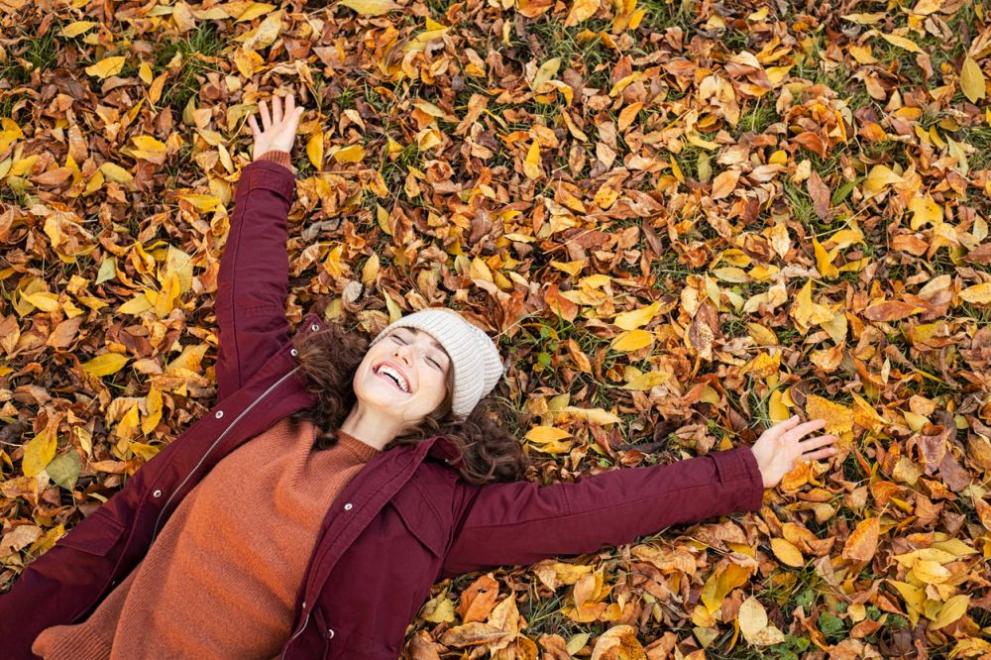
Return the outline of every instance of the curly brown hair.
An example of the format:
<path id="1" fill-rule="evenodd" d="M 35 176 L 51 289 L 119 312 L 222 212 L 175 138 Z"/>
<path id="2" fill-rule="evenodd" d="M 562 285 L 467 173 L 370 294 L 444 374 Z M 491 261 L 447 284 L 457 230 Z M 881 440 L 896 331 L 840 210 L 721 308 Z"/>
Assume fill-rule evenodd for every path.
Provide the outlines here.
<path id="1" fill-rule="evenodd" d="M 442 435 L 450 439 L 459 451 L 460 457 L 452 460 L 452 465 L 466 482 L 477 485 L 493 482 L 521 480 L 529 463 L 517 438 L 505 429 L 507 421 L 515 428 L 520 428 L 520 417 L 511 406 L 501 404 L 492 393 L 483 398 L 465 420 L 459 422 L 451 416 L 454 368 L 448 369 L 446 395 L 440 406 L 419 423 L 396 436 L 382 450 L 386 451 L 400 445 L 417 444 L 427 437 Z M 307 390 L 317 395 L 318 403 L 290 415 L 293 425 L 305 419 L 314 423 L 318 430 L 315 446 L 319 451 L 334 446 L 338 442 L 337 432 L 357 401 L 353 386 L 353 378 L 372 341 L 356 330 L 349 331 L 339 323 L 328 323 L 325 329 L 310 334 L 298 333 L 291 339 L 307 382 Z"/>

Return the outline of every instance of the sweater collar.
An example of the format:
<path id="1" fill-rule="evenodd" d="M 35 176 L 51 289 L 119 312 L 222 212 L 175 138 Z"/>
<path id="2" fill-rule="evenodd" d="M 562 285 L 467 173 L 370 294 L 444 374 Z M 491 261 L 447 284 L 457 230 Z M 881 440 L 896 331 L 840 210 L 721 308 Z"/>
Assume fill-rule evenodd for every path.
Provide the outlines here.
<path id="1" fill-rule="evenodd" d="M 362 441 L 354 436 L 346 432 L 342 429 L 337 429 L 337 435 L 339 444 L 347 448 L 351 451 L 363 462 L 369 461 L 381 452 L 379 449 Z"/>

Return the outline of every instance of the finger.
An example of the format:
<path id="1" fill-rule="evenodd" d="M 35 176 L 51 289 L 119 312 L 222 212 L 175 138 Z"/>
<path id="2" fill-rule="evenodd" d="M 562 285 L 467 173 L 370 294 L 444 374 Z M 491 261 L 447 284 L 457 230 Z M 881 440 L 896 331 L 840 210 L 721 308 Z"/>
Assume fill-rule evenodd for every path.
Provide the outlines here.
<path id="1" fill-rule="evenodd" d="M 795 415 L 790 418 L 771 426 L 766 432 L 769 437 L 776 438 L 781 436 L 792 428 L 798 423 L 799 419 L 798 415 Z"/>
<path id="2" fill-rule="evenodd" d="M 824 436 L 819 436 L 800 442 L 799 446 L 802 452 L 805 452 L 835 443 L 839 439 L 834 435 L 822 435 Z"/>
<path id="3" fill-rule="evenodd" d="M 257 139 L 258 135 L 260 132 L 255 116 L 251 114 L 248 121 L 253 137 Z"/>
<path id="4" fill-rule="evenodd" d="M 787 439 L 795 440 L 808 433 L 819 429 L 825 426 L 826 420 L 819 418 L 798 425 L 787 431 L 786 435 Z"/>
<path id="5" fill-rule="evenodd" d="M 272 99 L 272 117 L 273 123 L 277 124 L 281 124 L 283 119 L 282 102 L 281 97 L 275 95 Z"/>
<path id="6" fill-rule="evenodd" d="M 815 460 L 823 458 L 827 458 L 834 455 L 838 452 L 838 449 L 834 447 L 829 447 L 801 455 L 804 460 Z"/>
<path id="7" fill-rule="evenodd" d="M 262 124 L 263 128 L 267 131 L 271 125 L 272 122 L 270 117 L 269 112 L 264 100 L 259 102 L 259 106 L 262 119 Z"/>
<path id="8" fill-rule="evenodd" d="M 295 110 L 295 106 L 294 95 L 290 93 L 287 97 L 285 106 L 284 111 L 285 111 L 285 115 L 291 117 Z"/>
<path id="9" fill-rule="evenodd" d="M 298 128 L 299 122 L 303 114 L 304 108 L 300 107 L 295 109 L 291 116 L 292 118 L 291 123 L 292 133 L 295 134 Z"/>

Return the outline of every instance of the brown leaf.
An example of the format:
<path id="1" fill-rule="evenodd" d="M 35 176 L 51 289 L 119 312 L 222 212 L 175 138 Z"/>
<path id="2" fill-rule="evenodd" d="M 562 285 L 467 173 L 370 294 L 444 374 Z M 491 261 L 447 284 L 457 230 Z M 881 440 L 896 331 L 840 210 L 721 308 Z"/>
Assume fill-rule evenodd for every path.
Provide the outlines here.
<path id="1" fill-rule="evenodd" d="M 818 172 L 813 170 L 806 182 L 807 189 L 813 201 L 813 205 L 817 216 L 822 220 L 828 220 L 829 216 L 831 194 L 828 188 L 822 180 Z"/>
<path id="2" fill-rule="evenodd" d="M 841 555 L 845 558 L 864 562 L 871 561 L 877 549 L 880 531 L 879 518 L 871 517 L 860 522 L 845 542 Z"/>

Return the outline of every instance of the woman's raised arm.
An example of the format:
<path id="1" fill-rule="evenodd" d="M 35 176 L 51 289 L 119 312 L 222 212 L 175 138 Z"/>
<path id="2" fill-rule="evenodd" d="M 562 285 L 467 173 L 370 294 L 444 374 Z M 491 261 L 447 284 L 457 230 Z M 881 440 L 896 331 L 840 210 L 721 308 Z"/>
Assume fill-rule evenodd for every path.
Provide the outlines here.
<path id="1" fill-rule="evenodd" d="M 260 105 L 264 130 L 259 130 L 254 115 L 248 119 L 254 136 L 253 161 L 243 169 L 236 190 L 230 229 L 219 267 L 217 296 L 215 306 L 219 331 L 219 351 L 216 367 L 219 400 L 234 392 L 289 338 L 290 330 L 285 314 L 285 303 L 288 295 L 289 267 L 286 247 L 288 215 L 295 193 L 295 178 L 288 158 L 303 108 L 295 106 L 293 97 L 289 95 L 284 113 L 281 102 L 276 96 L 272 102 L 273 109 L 271 117 L 263 100 Z"/>
<path id="2" fill-rule="evenodd" d="M 825 446 L 835 441 L 835 435 L 819 436 L 800 442 L 801 436 L 822 426 L 821 418 L 798 425 L 796 416 L 767 429 L 752 447 L 740 447 L 663 465 L 620 468 L 579 478 L 576 482 L 545 486 L 525 481 L 474 486 L 459 481 L 459 523 L 442 565 L 441 579 L 494 566 L 530 564 L 545 558 L 593 552 L 606 545 L 622 545 L 675 524 L 688 523 L 735 512 L 755 511 L 760 509 L 764 488 L 776 485 L 797 460 L 823 458 L 836 452 L 834 448 Z"/>

